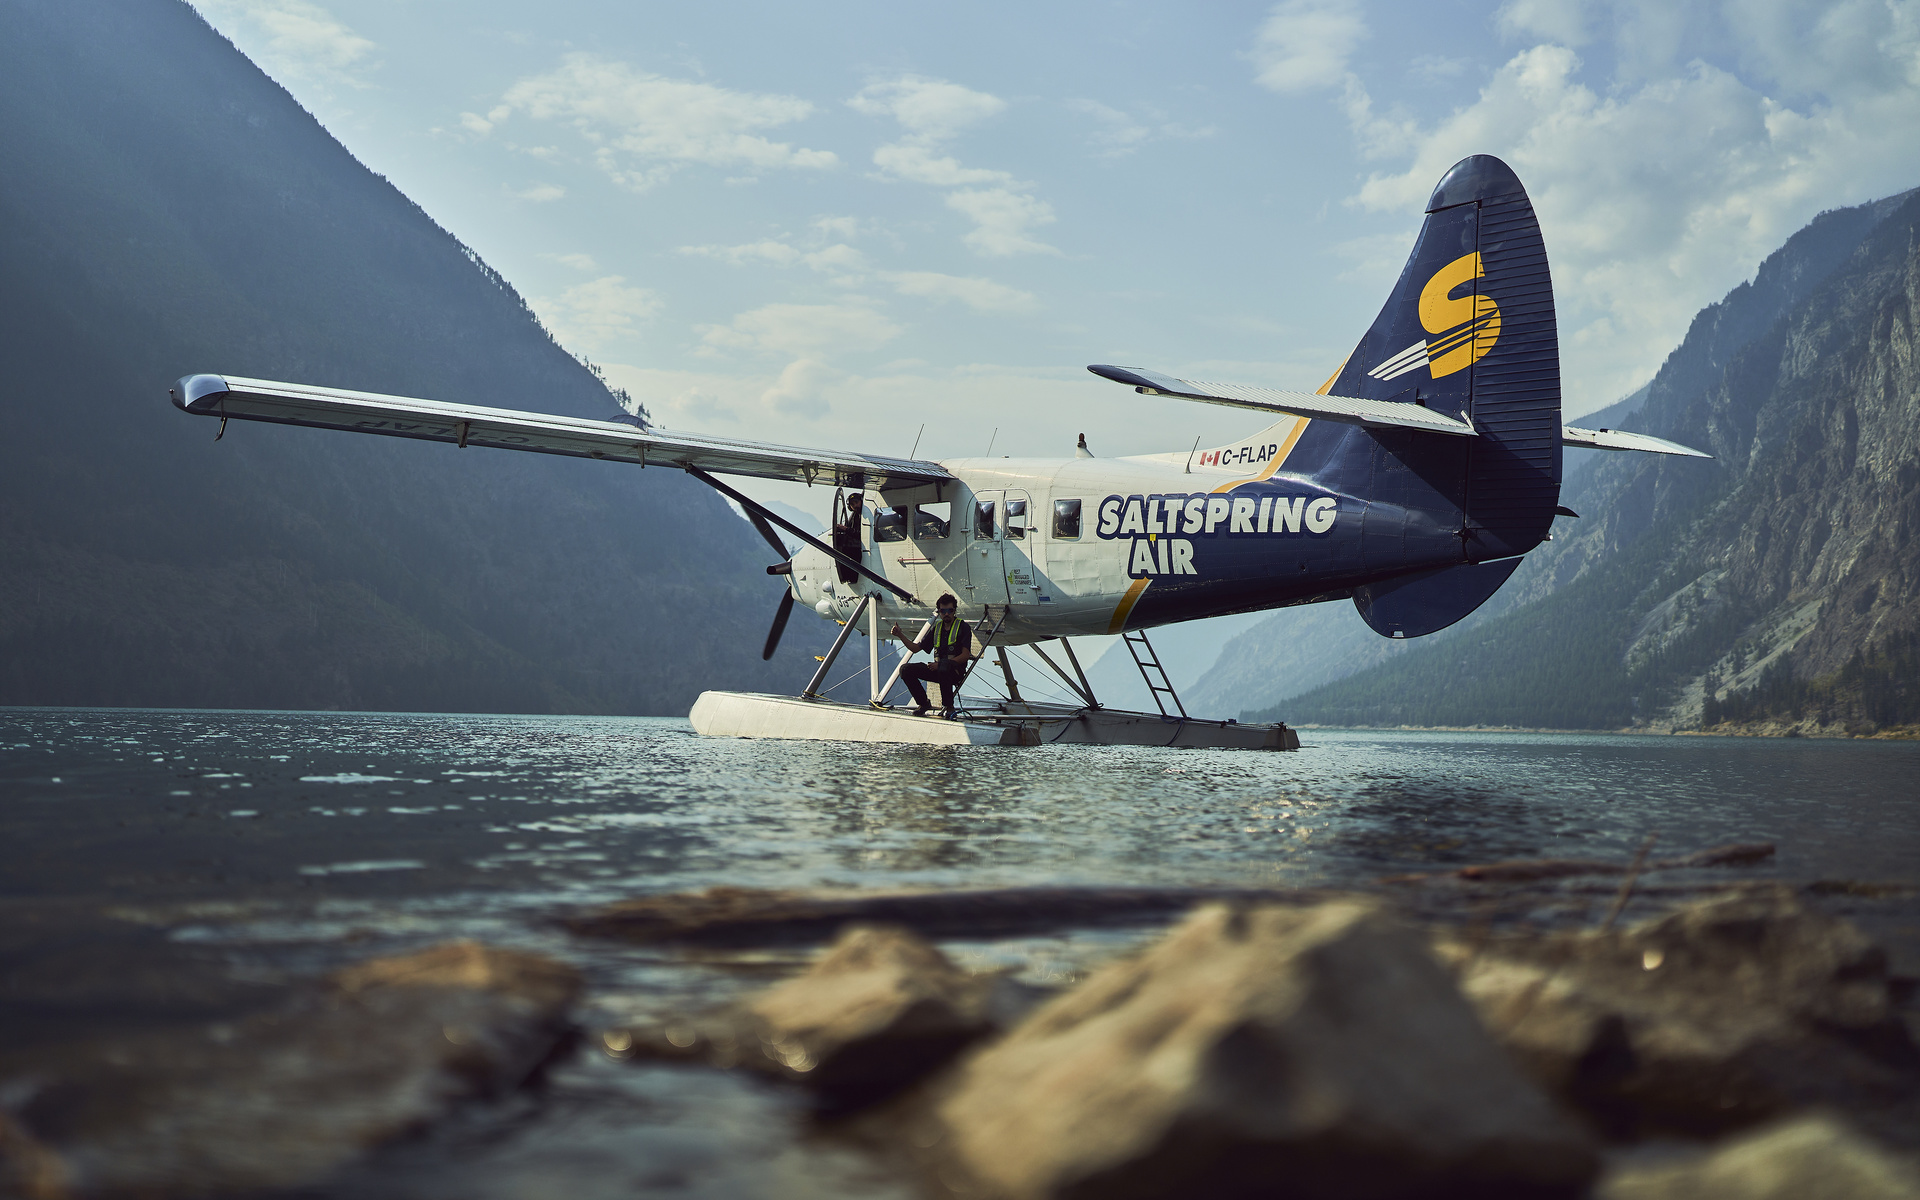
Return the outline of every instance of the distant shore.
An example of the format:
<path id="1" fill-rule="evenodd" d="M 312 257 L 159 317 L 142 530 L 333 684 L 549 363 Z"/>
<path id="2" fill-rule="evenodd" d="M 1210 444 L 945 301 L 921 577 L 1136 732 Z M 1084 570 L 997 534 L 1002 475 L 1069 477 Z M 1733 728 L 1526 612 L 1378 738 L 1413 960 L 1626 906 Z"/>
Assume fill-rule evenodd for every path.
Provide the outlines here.
<path id="1" fill-rule="evenodd" d="M 1866 731 L 1836 723 L 1823 725 L 1812 721 L 1787 722 L 1768 721 L 1744 723 L 1723 723 L 1707 729 L 1680 729 L 1658 726 L 1605 729 L 1576 729 L 1498 725 L 1452 726 L 1379 725 L 1289 723 L 1290 728 L 1302 731 L 1346 729 L 1380 731 L 1477 733 L 1597 734 L 1616 735 L 1766 738 L 1817 738 L 1851 740 L 1920 740 L 1920 725 L 1889 726 Z"/>

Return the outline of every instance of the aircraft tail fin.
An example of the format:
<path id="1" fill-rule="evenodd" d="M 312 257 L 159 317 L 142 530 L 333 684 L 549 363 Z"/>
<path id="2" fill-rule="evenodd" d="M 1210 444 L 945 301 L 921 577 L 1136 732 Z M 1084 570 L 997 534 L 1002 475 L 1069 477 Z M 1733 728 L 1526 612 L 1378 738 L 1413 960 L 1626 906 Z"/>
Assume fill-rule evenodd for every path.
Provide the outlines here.
<path id="1" fill-rule="evenodd" d="M 1557 334 L 1551 279 L 1539 224 L 1521 182 L 1505 162 L 1478 154 L 1455 164 L 1434 190 L 1419 238 L 1394 291 L 1366 335 L 1326 389 L 1337 395 L 1414 404 L 1471 423 L 1475 437 L 1427 439 L 1417 454 L 1430 460 L 1422 472 L 1429 480 L 1445 475 L 1457 484 L 1466 559 L 1477 563 L 1525 553 L 1546 538 L 1559 498 L 1562 432 Z"/>

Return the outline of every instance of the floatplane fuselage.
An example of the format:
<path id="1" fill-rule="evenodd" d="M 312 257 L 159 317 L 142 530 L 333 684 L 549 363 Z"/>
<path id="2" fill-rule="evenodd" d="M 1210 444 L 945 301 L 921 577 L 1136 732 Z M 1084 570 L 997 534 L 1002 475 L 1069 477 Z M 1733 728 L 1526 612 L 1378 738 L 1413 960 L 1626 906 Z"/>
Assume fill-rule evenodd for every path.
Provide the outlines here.
<path id="1" fill-rule="evenodd" d="M 844 622 L 863 596 L 874 595 L 884 617 L 925 619 L 937 595 L 955 595 L 965 620 L 995 624 L 1002 645 L 1073 636 L 1111 634 L 1218 615 L 1344 598 L 1384 564 L 1415 571 L 1465 563 L 1460 515 L 1374 500 L 1285 469 L 1287 460 L 1311 422 L 1291 416 L 1241 442 L 1212 449 L 1120 458 L 942 460 L 951 479 L 869 494 L 858 510 L 858 542 L 839 531 L 846 551 L 858 550 L 862 563 L 913 598 L 906 600 L 810 546 L 793 555 L 789 583 L 799 604 Z"/>

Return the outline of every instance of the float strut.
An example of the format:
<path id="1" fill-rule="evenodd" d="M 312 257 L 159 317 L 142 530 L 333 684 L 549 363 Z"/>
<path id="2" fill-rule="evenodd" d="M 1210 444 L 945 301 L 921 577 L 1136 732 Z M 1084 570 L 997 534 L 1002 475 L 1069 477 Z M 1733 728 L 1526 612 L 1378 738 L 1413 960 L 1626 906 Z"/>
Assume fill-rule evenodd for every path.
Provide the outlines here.
<path id="1" fill-rule="evenodd" d="M 911 659 L 916 651 L 908 650 L 901 656 L 880 695 L 882 701 L 891 693 L 894 686 L 899 680 L 904 667 Z M 932 621 L 924 622 L 915 639 L 916 643 L 924 641 L 933 629 Z"/>
<path id="2" fill-rule="evenodd" d="M 802 695 L 806 699 L 819 699 L 817 690 L 849 637 L 855 629 L 867 606 L 873 602 L 872 595 L 864 595 L 853 613 L 844 625 L 828 653 L 824 658 Z"/>

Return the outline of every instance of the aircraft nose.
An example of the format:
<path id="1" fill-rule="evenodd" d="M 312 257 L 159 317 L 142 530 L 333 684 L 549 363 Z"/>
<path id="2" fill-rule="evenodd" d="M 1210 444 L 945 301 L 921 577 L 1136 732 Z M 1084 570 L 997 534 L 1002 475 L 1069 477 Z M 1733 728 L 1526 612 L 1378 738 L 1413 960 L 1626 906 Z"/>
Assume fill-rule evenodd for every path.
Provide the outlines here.
<path id="1" fill-rule="evenodd" d="M 833 612 L 833 599 L 831 593 L 831 582 L 834 577 L 833 562 L 817 550 L 804 547 L 791 559 L 788 577 L 796 600 L 829 617 Z"/>

